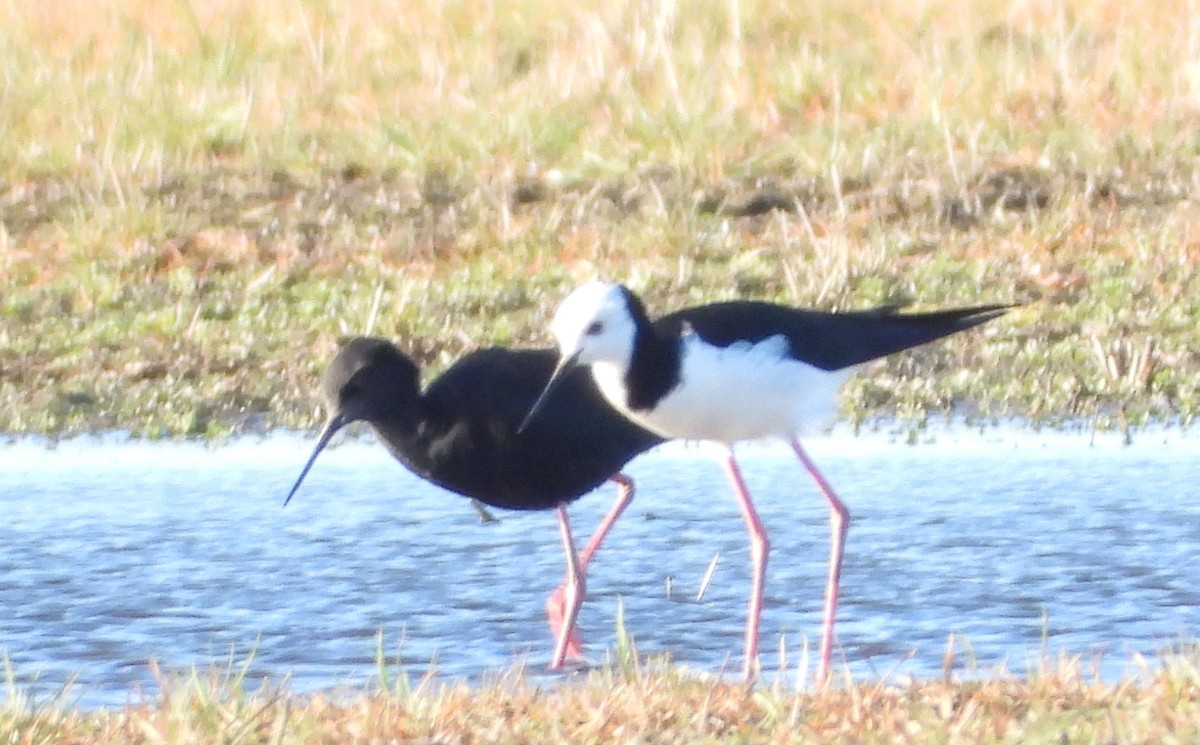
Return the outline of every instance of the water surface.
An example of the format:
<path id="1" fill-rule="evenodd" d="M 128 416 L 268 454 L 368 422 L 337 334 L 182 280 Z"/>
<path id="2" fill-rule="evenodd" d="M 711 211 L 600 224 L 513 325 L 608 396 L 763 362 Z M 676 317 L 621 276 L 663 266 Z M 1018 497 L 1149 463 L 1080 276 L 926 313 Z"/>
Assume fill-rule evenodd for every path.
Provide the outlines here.
<path id="1" fill-rule="evenodd" d="M 289 678 L 293 690 L 368 685 L 375 679 L 377 640 L 381 634 L 391 670 L 474 680 L 523 660 L 539 677 L 552 649 L 542 604 L 564 571 L 553 513 L 498 513 L 501 522 L 482 526 L 467 501 L 414 478 L 367 438 L 325 452 L 288 509 L 280 505 L 312 445 L 310 437 L 280 435 L 215 447 L 84 439 L 53 446 L 25 439 L 0 448 L 0 645 L 24 690 L 45 697 L 72 680 L 71 699 L 86 706 L 119 704 L 156 691 L 148 661 L 170 670 L 246 663 L 251 680 Z M 1131 653 L 1150 654 L 1195 636 L 1200 619 L 1196 569 L 1200 555 L 1200 438 L 1174 431 L 1138 435 L 1126 446 L 1119 436 L 1003 430 L 980 433 L 959 429 L 923 434 L 915 446 L 885 433 L 812 437 L 806 445 L 852 512 L 839 619 L 839 653 L 855 676 L 939 675 L 949 634 L 962 639 L 960 661 L 1022 671 L 1048 651 L 1094 655 L 1107 674 L 1120 675 Z M 749 575 L 746 533 L 720 468 L 702 448 L 668 445 L 630 464 L 638 496 L 592 565 L 581 627 L 595 661 L 614 645 L 618 601 L 638 648 L 707 671 L 738 671 Z M 787 447 L 759 446 L 742 450 L 744 470 L 772 542 L 762 634 L 764 667 L 795 666 L 805 641 L 817 639 L 829 543 L 825 503 Z M 616 494 L 610 485 L 576 503 L 571 512 L 580 544 Z M 703 600 L 694 597 L 710 561 L 720 560 Z"/>

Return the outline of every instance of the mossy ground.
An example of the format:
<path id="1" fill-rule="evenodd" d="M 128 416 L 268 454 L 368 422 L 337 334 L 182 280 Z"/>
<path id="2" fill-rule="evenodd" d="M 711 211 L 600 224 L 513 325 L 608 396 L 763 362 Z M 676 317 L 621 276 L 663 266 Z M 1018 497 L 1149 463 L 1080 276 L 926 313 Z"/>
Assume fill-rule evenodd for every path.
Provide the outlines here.
<path id="1" fill-rule="evenodd" d="M 1200 137 L 1200 21 L 1195 5 L 1181 0 L 1146 8 L 1113 1 L 778 4 L 751 0 L 566 4 L 510 1 L 449 4 L 411 0 L 165 3 L 18 0 L 0 8 L 4 106 L 0 106 L 0 432 L 62 434 L 111 428 L 145 436 L 213 435 L 316 423 L 315 381 L 343 336 L 368 331 L 395 339 L 436 372 L 466 350 L 485 344 L 549 344 L 543 327 L 556 302 L 574 283 L 597 274 L 630 283 L 659 311 L 736 295 L 835 309 L 904 301 L 927 307 L 983 302 L 1026 303 L 990 328 L 881 363 L 847 389 L 846 417 L 889 415 L 918 421 L 930 411 L 971 417 L 1090 418 L 1102 425 L 1156 419 L 1187 424 L 1198 406 L 1200 220 L 1195 205 Z"/>

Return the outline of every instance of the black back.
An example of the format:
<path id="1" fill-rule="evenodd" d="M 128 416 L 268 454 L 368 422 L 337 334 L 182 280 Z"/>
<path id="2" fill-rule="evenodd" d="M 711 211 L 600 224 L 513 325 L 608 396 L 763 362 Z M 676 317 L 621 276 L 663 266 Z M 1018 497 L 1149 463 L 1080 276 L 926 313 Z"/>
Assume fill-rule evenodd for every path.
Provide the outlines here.
<path id="1" fill-rule="evenodd" d="M 416 366 L 393 345 L 381 339 L 356 339 L 347 344 L 331 366 L 323 387 L 332 407 L 353 419 L 366 420 L 397 459 L 419 476 L 448 489 L 496 507 L 523 510 L 548 509 L 577 498 L 601 485 L 633 458 L 663 440 L 619 415 L 605 402 L 586 369 L 571 370 L 540 416 L 518 435 L 516 430 L 551 376 L 557 362 L 556 350 L 487 348 L 467 354 L 418 394 L 407 370 Z"/>
<path id="2" fill-rule="evenodd" d="M 791 357 L 823 370 L 832 371 L 864 363 L 962 331 L 1002 315 L 1009 306 L 993 305 L 920 313 L 898 313 L 898 306 L 887 306 L 869 310 L 834 313 L 799 309 L 757 301 L 734 301 L 687 308 L 667 315 L 653 323 L 659 337 L 676 337 L 689 328 L 710 344 L 724 347 L 740 341 L 756 342 L 779 334 L 787 339 Z"/>

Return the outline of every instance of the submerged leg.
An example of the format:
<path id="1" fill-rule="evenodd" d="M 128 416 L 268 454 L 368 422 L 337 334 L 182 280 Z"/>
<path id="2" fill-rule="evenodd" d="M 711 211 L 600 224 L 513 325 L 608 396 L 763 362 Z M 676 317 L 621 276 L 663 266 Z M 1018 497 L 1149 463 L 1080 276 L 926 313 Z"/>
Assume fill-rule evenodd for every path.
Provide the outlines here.
<path id="1" fill-rule="evenodd" d="M 562 625 L 559 631 L 552 659 L 549 666 L 551 670 L 561 668 L 567 652 L 569 632 L 573 629 L 583 600 L 585 590 L 584 579 L 574 545 L 568 516 L 564 505 L 558 505 L 557 512 L 560 531 L 566 557 L 567 573 Z"/>
<path id="2" fill-rule="evenodd" d="M 744 659 L 744 675 L 749 681 L 758 670 L 758 633 L 761 614 L 766 569 L 769 552 L 769 541 L 738 468 L 731 449 L 723 463 L 732 486 L 749 533 L 752 568 L 752 587 L 745 636 Z"/>
<path id="3" fill-rule="evenodd" d="M 579 571 L 582 576 L 586 576 L 587 568 L 592 557 L 599 549 L 609 531 L 634 497 L 634 482 L 628 477 L 619 473 L 609 478 L 619 487 L 616 501 L 598 527 L 579 557 Z M 566 581 L 552 592 L 546 601 L 546 610 L 552 633 L 557 639 L 563 631 L 563 624 L 566 601 Z M 574 659 L 583 657 L 582 643 L 574 624 L 565 631 L 567 638 L 566 655 Z"/>
<path id="4" fill-rule="evenodd" d="M 827 683 L 830 670 L 835 621 L 839 595 L 839 587 L 845 540 L 850 520 L 849 512 L 841 500 L 795 438 L 789 440 L 794 451 L 809 472 L 828 502 L 830 509 L 831 540 L 828 576 L 825 595 L 819 663 L 816 676 L 817 683 Z"/>

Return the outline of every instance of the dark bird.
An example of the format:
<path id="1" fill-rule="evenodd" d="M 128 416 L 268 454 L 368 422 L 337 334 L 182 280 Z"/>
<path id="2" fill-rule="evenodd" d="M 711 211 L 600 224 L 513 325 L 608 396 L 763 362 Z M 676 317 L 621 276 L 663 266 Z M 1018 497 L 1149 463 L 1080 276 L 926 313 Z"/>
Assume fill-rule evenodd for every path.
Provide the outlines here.
<path id="1" fill-rule="evenodd" d="M 838 313 L 803 310 L 763 302 L 737 301 L 686 308 L 652 322 L 639 298 L 622 285 L 594 281 L 577 288 L 561 303 L 550 326 L 562 354 L 553 378 L 525 420 L 532 428 L 557 397 L 558 383 L 580 366 L 589 366 L 604 397 L 625 417 L 665 437 L 710 441 L 725 447 L 723 463 L 751 538 L 752 586 L 745 640 L 745 673 L 749 678 L 757 668 L 758 631 L 769 542 L 734 459 L 733 443 L 778 437 L 788 442 L 827 500 L 831 511 L 831 548 L 817 680 L 828 679 L 845 536 L 849 522 L 848 510 L 798 442 L 800 433 L 829 423 L 835 415 L 838 389 L 864 363 L 962 331 L 1002 315 L 1009 306 L 990 305 L 925 313 L 900 314 L 897 307 Z"/>
<path id="2" fill-rule="evenodd" d="M 550 669 L 560 668 L 568 654 L 582 654 L 574 625 L 585 594 L 586 566 L 611 527 L 634 496 L 633 481 L 618 472 L 633 458 L 663 441 L 615 412 L 604 401 L 586 370 L 564 376 L 554 401 L 547 403 L 538 421 L 519 433 L 516 429 L 550 379 L 558 356 L 553 349 L 484 348 L 466 355 L 421 391 L 418 366 L 388 340 L 356 337 L 345 345 L 323 374 L 321 390 L 331 413 L 312 454 L 284 503 L 289 502 L 318 456 L 336 432 L 354 421 L 366 421 L 394 457 L 416 475 L 448 490 L 498 508 L 518 510 L 556 510 L 568 568 L 565 581 L 546 603 L 556 642 Z M 618 484 L 618 498 L 581 554 L 577 555 L 565 506 L 608 480 Z"/>

